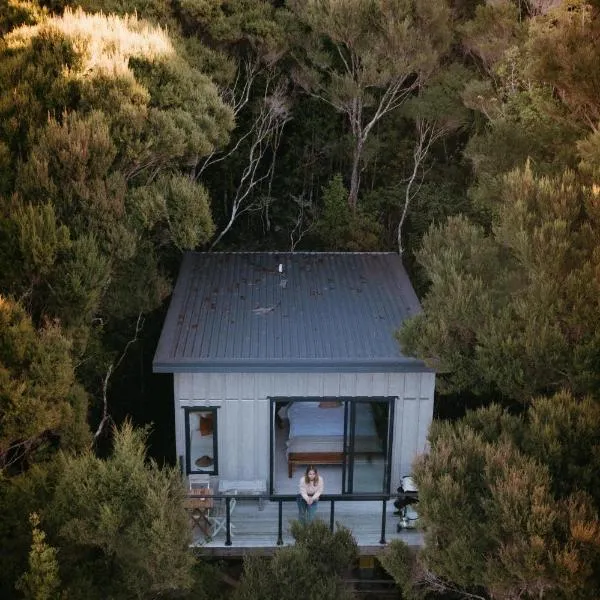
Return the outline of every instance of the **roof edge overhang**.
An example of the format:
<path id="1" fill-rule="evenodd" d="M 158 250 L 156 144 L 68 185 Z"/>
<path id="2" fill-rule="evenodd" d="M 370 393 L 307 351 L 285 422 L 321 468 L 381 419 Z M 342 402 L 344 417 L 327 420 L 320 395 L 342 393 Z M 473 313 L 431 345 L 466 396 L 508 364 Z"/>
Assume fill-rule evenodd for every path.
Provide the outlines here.
<path id="1" fill-rule="evenodd" d="M 435 369 L 428 367 L 422 360 L 405 358 L 400 359 L 346 360 L 326 359 L 266 360 L 262 359 L 254 360 L 250 359 L 224 360 L 207 359 L 203 360 L 169 362 L 157 361 L 153 362 L 153 373 L 223 373 L 227 372 L 244 373 L 252 373 L 256 372 L 271 373 L 309 372 L 328 373 L 334 372 L 351 373 L 398 372 L 402 373 L 411 372 L 436 373 Z"/>

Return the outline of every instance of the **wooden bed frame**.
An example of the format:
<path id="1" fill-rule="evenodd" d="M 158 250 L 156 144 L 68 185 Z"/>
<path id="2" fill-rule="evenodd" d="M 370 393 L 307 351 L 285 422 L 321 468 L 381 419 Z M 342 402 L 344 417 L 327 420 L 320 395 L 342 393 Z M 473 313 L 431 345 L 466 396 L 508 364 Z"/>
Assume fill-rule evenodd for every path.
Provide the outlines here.
<path id="1" fill-rule="evenodd" d="M 341 452 L 310 452 L 294 453 L 290 452 L 288 455 L 288 477 L 292 478 L 294 468 L 296 464 L 309 465 L 330 465 L 343 464 L 344 460 L 344 454 Z"/>
<path id="2" fill-rule="evenodd" d="M 308 465 L 342 465 L 344 461 L 344 454 L 341 452 L 303 452 L 299 453 L 288 453 L 288 477 L 292 478 L 295 465 L 300 464 L 306 467 Z M 366 458 L 370 463 L 375 455 L 379 453 L 367 451 L 365 452 L 356 453 L 355 456 L 359 455 Z"/>

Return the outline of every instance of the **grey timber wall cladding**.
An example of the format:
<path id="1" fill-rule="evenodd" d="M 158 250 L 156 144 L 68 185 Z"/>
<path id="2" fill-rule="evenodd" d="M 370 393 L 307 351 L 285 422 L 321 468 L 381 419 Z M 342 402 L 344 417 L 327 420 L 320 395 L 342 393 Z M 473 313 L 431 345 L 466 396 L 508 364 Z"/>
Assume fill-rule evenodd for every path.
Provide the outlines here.
<path id="1" fill-rule="evenodd" d="M 187 373 L 175 374 L 175 406 L 177 455 L 185 455 L 185 431 L 183 406 L 219 406 L 218 431 L 220 476 L 227 479 L 267 479 L 269 471 L 269 398 L 274 396 L 319 397 L 371 397 L 392 396 L 397 398 L 395 407 L 394 440 L 392 451 L 392 489 L 398 486 L 401 476 L 410 473 L 412 461 L 417 454 L 426 450 L 427 432 L 432 419 L 435 376 L 432 372 L 415 373 Z"/>

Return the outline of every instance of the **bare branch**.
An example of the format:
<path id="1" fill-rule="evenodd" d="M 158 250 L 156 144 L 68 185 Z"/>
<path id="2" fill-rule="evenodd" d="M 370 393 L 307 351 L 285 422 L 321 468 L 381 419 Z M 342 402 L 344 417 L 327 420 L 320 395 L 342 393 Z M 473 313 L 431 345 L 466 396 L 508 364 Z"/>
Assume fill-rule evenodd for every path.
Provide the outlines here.
<path id="1" fill-rule="evenodd" d="M 294 252 L 298 244 L 302 239 L 314 226 L 316 222 L 315 216 L 312 212 L 313 205 L 311 200 L 305 201 L 302 195 L 298 197 L 290 195 L 290 198 L 295 202 L 298 207 L 298 211 L 294 225 L 290 233 L 290 251 Z M 307 211 L 310 213 L 309 216 L 305 216 Z"/>
<path id="2" fill-rule="evenodd" d="M 402 233 L 403 226 L 408 212 L 409 205 L 417 194 L 420 188 L 420 184 L 417 190 L 413 190 L 419 171 L 423 169 L 423 164 L 429 152 L 431 145 L 443 136 L 451 129 L 450 125 L 436 121 L 429 122 L 421 118 L 417 118 L 416 122 L 417 132 L 417 138 L 413 152 L 413 169 L 408 179 L 405 189 L 404 203 L 400 219 L 397 230 L 397 237 L 398 251 L 401 256 L 403 252 Z"/>
<path id="3" fill-rule="evenodd" d="M 430 571 L 421 567 L 417 576 L 415 583 L 416 586 L 438 593 L 450 593 L 459 595 L 465 598 L 469 598 L 475 600 L 490 600 L 486 597 L 475 593 L 469 592 L 439 577 Z"/>
<path id="4" fill-rule="evenodd" d="M 20 461 L 29 451 L 35 442 L 35 438 L 20 441 L 11 445 L 5 450 L 0 453 L 0 469 L 4 470 L 8 467 Z"/>
<path id="5" fill-rule="evenodd" d="M 276 152 L 281 139 L 281 133 L 289 119 L 289 111 L 286 94 L 286 82 L 280 79 L 276 84 L 274 90 L 269 94 L 268 84 L 260 106 L 260 111 L 253 125 L 253 135 L 248 154 L 248 160 L 236 189 L 231 205 L 229 221 L 210 246 L 211 251 L 231 228 L 238 217 L 245 212 L 256 208 L 255 204 L 246 202 L 258 184 L 272 177 L 273 161 L 264 175 L 258 175 L 258 171 L 269 148 Z"/>
<path id="6" fill-rule="evenodd" d="M 108 388 L 111 376 L 118 368 L 124 359 L 130 346 L 138 340 L 138 334 L 142 331 L 144 324 L 142 313 L 139 313 L 136 323 L 135 331 L 132 339 L 128 341 L 119 358 L 115 363 L 109 365 L 106 373 L 103 379 L 102 386 L 102 394 L 103 406 L 102 417 L 93 438 L 93 443 L 96 443 L 97 440 L 103 432 L 105 427 L 108 423 L 113 421 L 108 409 Z"/>
<path id="7" fill-rule="evenodd" d="M 246 106 L 249 101 L 250 93 L 260 69 L 259 61 L 247 59 L 237 71 L 235 80 L 231 88 L 222 88 L 220 91 L 222 100 L 232 108 L 234 117 L 238 116 L 242 109 Z M 200 167 L 196 166 L 194 170 L 194 179 L 198 180 L 202 174 L 208 167 L 226 159 L 237 151 L 243 141 L 249 137 L 253 131 L 253 126 L 249 130 L 239 137 L 235 145 L 226 152 L 220 150 L 216 150 L 212 152 L 201 162 Z"/>

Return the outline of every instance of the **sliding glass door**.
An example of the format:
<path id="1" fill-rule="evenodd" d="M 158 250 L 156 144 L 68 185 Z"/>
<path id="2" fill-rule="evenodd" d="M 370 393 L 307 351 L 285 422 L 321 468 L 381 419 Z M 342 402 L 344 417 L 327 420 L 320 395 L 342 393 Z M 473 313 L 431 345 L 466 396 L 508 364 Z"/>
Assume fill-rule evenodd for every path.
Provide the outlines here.
<path id="1" fill-rule="evenodd" d="M 270 408 L 270 470 L 271 494 L 297 494 L 299 478 L 308 465 L 314 465 L 325 478 L 326 493 L 337 494 L 389 494 L 391 450 L 393 427 L 394 397 L 272 397 Z"/>
<path id="2" fill-rule="evenodd" d="M 376 493 L 389 493 L 391 446 L 394 402 L 389 398 L 357 398 L 345 401 L 344 453 L 343 493 L 353 494 Z"/>

